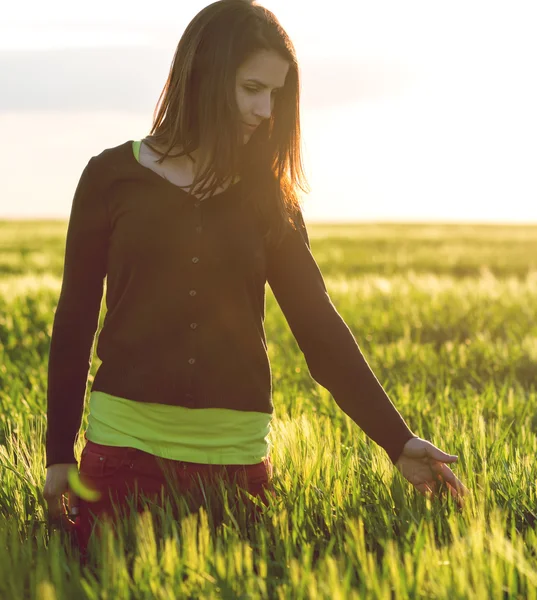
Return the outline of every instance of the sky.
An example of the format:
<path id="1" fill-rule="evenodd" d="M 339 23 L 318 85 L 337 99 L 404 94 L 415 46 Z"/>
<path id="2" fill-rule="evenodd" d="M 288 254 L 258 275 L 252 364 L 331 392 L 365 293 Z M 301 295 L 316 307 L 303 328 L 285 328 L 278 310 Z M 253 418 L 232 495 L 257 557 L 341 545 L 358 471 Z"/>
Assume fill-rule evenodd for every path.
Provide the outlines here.
<path id="1" fill-rule="evenodd" d="M 454 0 L 449 3 L 409 0 L 402 2 L 384 0 L 326 3 L 297 0 L 267 0 L 261 3 L 275 13 L 295 45 L 301 72 L 303 151 L 311 193 L 304 198 L 304 214 L 309 221 L 404 221 L 537 223 L 537 38 L 532 30 L 537 17 L 537 2 Z M 188 22 L 210 2 L 162 0 L 157 4 L 95 0 L 91 3 L 51 0 L 44 3 L 32 0 L 5 8 L 0 26 L 0 131 L 5 142 L 0 146 L 0 218 L 68 218 L 77 181 L 89 159 L 104 149 L 146 135 L 178 41 Z"/>

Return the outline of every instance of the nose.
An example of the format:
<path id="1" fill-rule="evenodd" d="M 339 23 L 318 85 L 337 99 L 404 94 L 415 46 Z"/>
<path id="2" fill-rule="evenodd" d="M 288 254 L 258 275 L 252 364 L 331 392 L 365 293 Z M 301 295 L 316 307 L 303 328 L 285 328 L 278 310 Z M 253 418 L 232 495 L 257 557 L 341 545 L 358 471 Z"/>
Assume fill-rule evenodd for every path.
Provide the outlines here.
<path id="1" fill-rule="evenodd" d="M 263 94 L 259 94 L 258 101 L 255 108 L 255 113 L 257 117 L 264 119 L 269 119 L 271 116 L 273 100 L 270 92 L 268 92 Z"/>

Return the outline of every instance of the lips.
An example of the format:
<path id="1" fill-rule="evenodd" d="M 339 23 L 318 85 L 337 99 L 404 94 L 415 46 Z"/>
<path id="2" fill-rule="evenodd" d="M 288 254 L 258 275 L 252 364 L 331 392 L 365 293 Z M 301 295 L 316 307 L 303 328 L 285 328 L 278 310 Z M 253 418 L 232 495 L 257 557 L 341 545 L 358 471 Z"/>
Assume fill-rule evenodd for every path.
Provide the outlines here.
<path id="1" fill-rule="evenodd" d="M 257 125 L 253 125 L 246 123 L 243 122 L 246 127 L 253 130 L 257 128 L 259 126 Z"/>

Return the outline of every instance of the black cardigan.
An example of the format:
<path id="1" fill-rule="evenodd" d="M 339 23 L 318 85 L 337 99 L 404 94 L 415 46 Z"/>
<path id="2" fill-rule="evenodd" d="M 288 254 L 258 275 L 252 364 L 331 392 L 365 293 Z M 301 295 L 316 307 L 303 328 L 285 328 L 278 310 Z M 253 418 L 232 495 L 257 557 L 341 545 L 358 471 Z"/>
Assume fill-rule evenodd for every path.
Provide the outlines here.
<path id="1" fill-rule="evenodd" d="M 91 158 L 81 176 L 73 200 L 67 235 L 63 281 L 53 325 L 48 368 L 46 464 L 76 462 L 73 445 L 81 423 L 85 393 L 105 280 L 107 314 L 97 342 L 97 356 L 102 361 L 91 388 L 136 401 L 200 408 L 221 408 L 272 413 L 271 378 L 264 327 L 265 307 L 265 285 L 267 280 L 304 355 L 312 377 L 330 391 L 339 407 L 396 462 L 405 443 L 414 436 L 372 372 L 352 334 L 332 303 L 317 265 L 311 253 L 306 229 L 301 213 L 296 219 L 296 229 L 289 225 L 279 246 L 265 242 L 250 203 L 243 202 L 242 181 L 234 184 L 221 193 L 201 202 L 139 163 L 133 155 L 131 140 Z"/>

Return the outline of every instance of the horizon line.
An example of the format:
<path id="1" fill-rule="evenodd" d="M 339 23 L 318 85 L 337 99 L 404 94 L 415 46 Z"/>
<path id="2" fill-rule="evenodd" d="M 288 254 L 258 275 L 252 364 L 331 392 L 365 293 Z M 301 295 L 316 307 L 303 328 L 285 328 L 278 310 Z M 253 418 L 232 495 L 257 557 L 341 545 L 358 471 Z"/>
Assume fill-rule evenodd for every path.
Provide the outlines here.
<path id="1" fill-rule="evenodd" d="M 334 220 L 317 218 L 309 219 L 305 217 L 305 222 L 317 225 L 344 226 L 365 224 L 392 225 L 432 225 L 455 226 L 467 225 L 486 226 L 490 226 L 537 227 L 537 221 L 515 221 L 451 220 L 438 220 L 430 219 L 418 220 L 414 219 L 408 220 L 358 219 L 341 220 L 341 219 Z M 29 216 L 0 216 L 0 225 L 7 223 L 44 223 L 48 222 L 53 223 L 69 223 L 69 217 Z"/>

